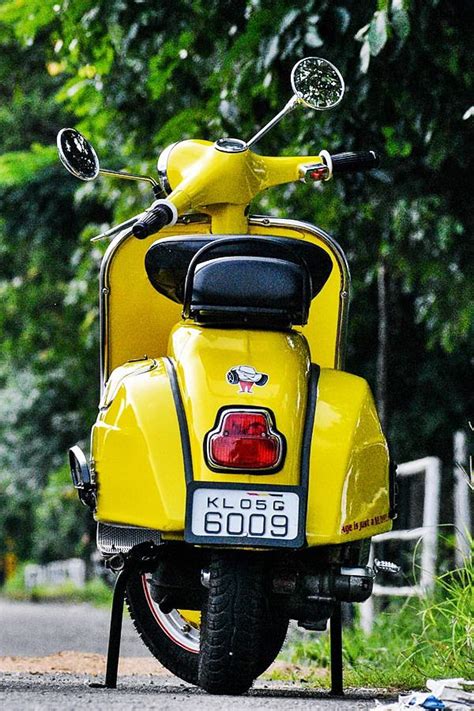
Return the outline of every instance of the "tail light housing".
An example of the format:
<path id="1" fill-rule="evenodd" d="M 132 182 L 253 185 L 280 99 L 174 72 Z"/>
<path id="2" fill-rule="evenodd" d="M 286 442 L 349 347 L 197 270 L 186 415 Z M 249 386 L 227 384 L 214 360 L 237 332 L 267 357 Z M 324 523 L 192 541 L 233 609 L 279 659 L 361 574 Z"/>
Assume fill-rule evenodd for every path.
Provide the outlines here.
<path id="1" fill-rule="evenodd" d="M 250 471 L 254 473 L 272 473 L 280 469 L 283 464 L 285 452 L 285 441 L 283 436 L 276 428 L 272 414 L 267 409 L 248 409 L 226 408 L 218 414 L 215 427 L 206 435 L 205 450 L 207 463 L 210 468 L 217 471 Z"/>

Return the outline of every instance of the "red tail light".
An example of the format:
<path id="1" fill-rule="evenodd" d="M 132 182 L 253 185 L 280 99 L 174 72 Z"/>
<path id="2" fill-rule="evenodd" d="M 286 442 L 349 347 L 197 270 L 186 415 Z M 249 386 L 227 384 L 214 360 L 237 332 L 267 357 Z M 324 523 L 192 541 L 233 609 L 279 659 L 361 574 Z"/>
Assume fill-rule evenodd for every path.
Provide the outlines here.
<path id="1" fill-rule="evenodd" d="M 281 464 L 283 453 L 283 440 L 281 435 L 273 429 L 270 414 L 264 410 L 249 410 L 245 411 L 231 410 L 225 410 L 219 417 L 217 427 L 207 435 L 207 448 L 208 462 L 211 468 L 241 470 L 273 470 Z"/>

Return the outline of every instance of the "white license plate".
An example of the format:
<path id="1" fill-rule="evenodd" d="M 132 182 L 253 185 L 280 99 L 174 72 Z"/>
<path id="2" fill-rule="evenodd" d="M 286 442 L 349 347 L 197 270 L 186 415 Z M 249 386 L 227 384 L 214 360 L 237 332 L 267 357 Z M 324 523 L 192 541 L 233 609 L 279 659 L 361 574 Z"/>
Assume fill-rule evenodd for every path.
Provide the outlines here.
<path id="1" fill-rule="evenodd" d="M 208 488 L 204 486 L 194 489 L 188 522 L 188 530 L 191 534 L 190 541 L 194 538 L 241 544 L 254 544 L 260 542 L 267 545 L 284 545 L 296 541 L 299 531 L 300 498 L 297 492 L 289 491 L 270 491 L 248 488 Z"/>

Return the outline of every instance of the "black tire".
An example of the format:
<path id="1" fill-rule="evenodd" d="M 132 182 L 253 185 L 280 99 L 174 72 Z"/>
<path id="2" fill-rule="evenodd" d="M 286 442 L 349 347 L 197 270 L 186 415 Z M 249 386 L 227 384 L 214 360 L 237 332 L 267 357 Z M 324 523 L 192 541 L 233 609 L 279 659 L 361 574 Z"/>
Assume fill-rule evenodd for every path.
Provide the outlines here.
<path id="1" fill-rule="evenodd" d="M 185 649 L 171 639 L 163 630 L 156 615 L 157 611 L 148 590 L 145 589 L 146 581 L 142 575 L 132 577 L 127 585 L 126 596 L 126 601 L 133 624 L 143 642 L 159 662 L 173 674 L 191 684 L 198 685 L 198 676 L 199 654 Z M 285 640 L 289 620 L 271 619 L 266 643 L 261 651 L 261 658 L 257 667 L 257 676 L 264 672 L 270 665 L 278 654 Z"/>
<path id="2" fill-rule="evenodd" d="M 199 686 L 210 693 L 219 694 L 241 694 L 248 690 L 256 678 L 267 668 L 277 655 L 284 641 L 288 625 L 288 619 L 279 619 L 272 616 L 265 578 L 265 567 L 262 559 L 258 554 L 240 553 L 221 553 L 211 561 L 209 595 L 202 614 L 198 680 Z"/>
<path id="3" fill-rule="evenodd" d="M 128 583 L 126 593 L 126 601 L 133 623 L 141 638 L 150 651 L 162 665 L 175 675 L 187 682 L 197 685 L 198 681 L 198 667 L 199 655 L 198 651 L 189 651 L 171 638 L 164 630 L 157 615 L 157 610 L 146 587 L 147 585 L 145 576 L 137 575 L 132 577 Z"/>

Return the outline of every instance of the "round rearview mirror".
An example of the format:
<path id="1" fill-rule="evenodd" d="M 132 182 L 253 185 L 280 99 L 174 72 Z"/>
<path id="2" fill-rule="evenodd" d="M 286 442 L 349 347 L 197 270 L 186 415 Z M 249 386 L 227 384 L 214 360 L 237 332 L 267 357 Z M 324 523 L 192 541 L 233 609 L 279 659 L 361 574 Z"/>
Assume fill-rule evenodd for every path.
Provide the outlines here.
<path id="1" fill-rule="evenodd" d="M 64 128 L 58 133 L 57 140 L 57 145 L 60 159 L 64 166 L 71 174 L 80 179 L 86 181 L 90 181 L 95 179 L 99 172 L 99 161 L 94 149 L 84 136 L 76 130 L 71 128 Z"/>
<path id="2" fill-rule="evenodd" d="M 327 60 L 316 57 L 308 57 L 299 61 L 293 68 L 291 75 L 291 85 L 298 100 L 311 108 L 319 110 L 325 110 L 336 106 L 342 99 L 345 87 L 343 78 L 337 68 Z"/>

